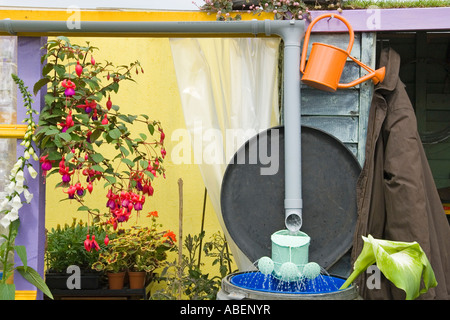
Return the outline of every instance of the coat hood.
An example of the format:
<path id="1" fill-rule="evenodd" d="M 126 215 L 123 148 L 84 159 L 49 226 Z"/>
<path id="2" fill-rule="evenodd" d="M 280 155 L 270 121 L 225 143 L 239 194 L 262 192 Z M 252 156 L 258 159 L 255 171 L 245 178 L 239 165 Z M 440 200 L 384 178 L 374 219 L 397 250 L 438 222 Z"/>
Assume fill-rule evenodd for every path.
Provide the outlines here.
<path id="1" fill-rule="evenodd" d="M 394 50 L 390 48 L 386 48 L 381 51 L 379 62 L 379 68 L 384 67 L 386 68 L 386 72 L 384 81 L 375 86 L 375 90 L 383 90 L 392 91 L 395 89 L 399 79 L 400 63 L 401 59 L 399 54 Z"/>

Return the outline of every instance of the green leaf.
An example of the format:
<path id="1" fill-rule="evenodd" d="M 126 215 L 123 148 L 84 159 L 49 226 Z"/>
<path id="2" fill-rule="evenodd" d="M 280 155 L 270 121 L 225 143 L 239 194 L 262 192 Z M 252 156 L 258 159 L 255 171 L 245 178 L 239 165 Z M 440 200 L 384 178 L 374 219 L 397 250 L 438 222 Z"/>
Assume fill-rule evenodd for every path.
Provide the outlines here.
<path id="1" fill-rule="evenodd" d="M 33 89 L 33 91 L 34 95 L 38 95 L 37 94 L 42 87 L 51 81 L 51 79 L 46 77 L 44 78 L 42 78 L 35 83 Z"/>
<path id="2" fill-rule="evenodd" d="M 81 206 L 76 210 L 79 211 L 89 211 L 89 207 L 85 206 Z"/>
<path id="3" fill-rule="evenodd" d="M 15 286 L 14 284 L 0 283 L 0 300 L 15 300 Z"/>
<path id="4" fill-rule="evenodd" d="M 65 74 L 65 70 L 66 71 L 64 66 L 60 65 L 56 65 L 54 66 L 53 67 L 53 68 L 56 72 L 60 78 L 64 78 Z"/>
<path id="5" fill-rule="evenodd" d="M 381 272 L 398 288 L 404 290 L 406 294 L 406 300 L 411 300 L 428 291 L 428 289 L 436 286 L 437 282 L 430 263 L 425 253 L 417 242 L 401 242 L 375 239 L 369 234 L 367 238 L 363 236 L 364 244 L 363 249 L 354 264 L 354 270 L 340 289 L 346 289 L 353 281 L 359 275 L 371 265 L 376 263 Z M 420 290 L 422 280 L 424 287 Z"/>
<path id="6" fill-rule="evenodd" d="M 53 71 L 53 64 L 51 63 L 46 64 L 43 68 L 42 73 L 43 76 L 46 76 L 52 69 Z"/>
<path id="7" fill-rule="evenodd" d="M 109 132 L 109 136 L 113 139 L 115 140 L 120 138 L 121 135 L 121 131 L 118 129 L 116 128 L 110 131 Z"/>
<path id="8" fill-rule="evenodd" d="M 124 158 L 122 159 L 120 160 L 131 167 L 134 167 L 135 165 L 135 163 L 131 160 L 126 158 Z"/>
<path id="9" fill-rule="evenodd" d="M 97 153 L 96 153 L 91 156 L 94 162 L 99 163 L 103 161 L 104 159 L 104 158 L 101 154 Z"/>
<path id="10" fill-rule="evenodd" d="M 129 154 L 129 151 L 123 146 L 120 146 L 120 151 L 126 156 L 130 155 Z"/>
<path id="11" fill-rule="evenodd" d="M 70 41 L 67 37 L 63 36 L 58 36 L 57 39 L 65 42 L 69 45 L 70 45 Z"/>
<path id="12" fill-rule="evenodd" d="M 60 133 L 59 136 L 59 137 L 63 139 L 67 142 L 70 142 L 71 140 L 72 139 L 70 134 L 66 132 L 62 132 L 64 133 Z"/>
<path id="13" fill-rule="evenodd" d="M 46 284 L 37 271 L 30 267 L 24 268 L 22 266 L 18 266 L 16 269 L 22 276 L 26 280 L 31 284 L 41 291 L 50 298 L 53 299 L 53 296 Z"/>
<path id="14" fill-rule="evenodd" d="M 153 125 L 152 124 L 148 124 L 148 129 L 151 135 L 155 134 L 154 133 L 154 129 L 155 130 Z"/>
<path id="15" fill-rule="evenodd" d="M 96 165 L 92 166 L 92 169 L 100 172 L 104 172 L 105 171 L 104 168 L 99 165 Z"/>
<path id="16" fill-rule="evenodd" d="M 109 181 L 110 184 L 112 184 L 116 183 L 116 178 L 112 176 L 105 176 L 105 179 Z"/>
<path id="17" fill-rule="evenodd" d="M 27 267 L 27 258 L 26 247 L 22 245 L 15 245 L 14 248 L 17 254 L 22 262 L 23 265 L 26 270 Z"/>

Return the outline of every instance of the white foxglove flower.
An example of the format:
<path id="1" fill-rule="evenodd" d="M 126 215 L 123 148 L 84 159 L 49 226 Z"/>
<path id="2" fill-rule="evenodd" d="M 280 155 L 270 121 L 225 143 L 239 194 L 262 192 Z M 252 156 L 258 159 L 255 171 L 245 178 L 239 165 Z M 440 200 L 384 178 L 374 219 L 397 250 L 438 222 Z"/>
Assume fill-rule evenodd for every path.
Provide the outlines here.
<path id="1" fill-rule="evenodd" d="M 14 209 L 14 207 L 9 213 L 5 215 L 5 219 L 7 219 L 11 222 L 17 220 L 19 217 L 18 213 L 18 209 Z"/>
<path id="2" fill-rule="evenodd" d="M 6 214 L 4 217 L 0 219 L 0 225 L 5 228 L 5 229 L 9 227 L 11 221 L 6 217 Z"/>
<path id="3" fill-rule="evenodd" d="M 39 161 L 39 157 L 34 153 L 32 156 L 33 160 L 38 161 Z"/>
<path id="4" fill-rule="evenodd" d="M 21 200 L 19 196 L 17 194 L 12 200 L 10 204 L 12 208 L 11 211 L 15 209 L 17 210 L 21 208 L 23 205 Z"/>
<path id="5" fill-rule="evenodd" d="M 24 196 L 26 200 L 27 203 L 30 203 L 33 198 L 33 194 L 28 191 L 28 189 L 25 189 L 24 192 Z"/>
<path id="6" fill-rule="evenodd" d="M 15 182 L 11 182 L 8 184 L 9 185 L 5 187 L 4 191 L 9 195 L 13 193 L 15 186 Z"/>
<path id="7" fill-rule="evenodd" d="M 24 153 L 24 159 L 28 160 L 29 158 L 30 160 L 30 155 L 27 149 Z"/>
<path id="8" fill-rule="evenodd" d="M 28 169 L 28 171 L 31 177 L 34 179 L 36 178 L 38 173 L 36 172 L 34 168 L 31 165 L 27 167 Z"/>
<path id="9" fill-rule="evenodd" d="M 21 182 L 23 185 L 24 179 L 25 181 L 24 176 L 24 174 L 22 170 L 20 170 L 16 173 L 15 177 L 16 181 L 17 184 L 17 182 Z"/>
<path id="10" fill-rule="evenodd" d="M 10 208 L 9 200 L 6 197 L 0 204 L 0 212 L 4 210 L 9 210 Z"/>
<path id="11" fill-rule="evenodd" d="M 14 190 L 16 192 L 19 194 L 21 194 L 24 190 L 23 180 L 20 180 L 16 182 Z"/>

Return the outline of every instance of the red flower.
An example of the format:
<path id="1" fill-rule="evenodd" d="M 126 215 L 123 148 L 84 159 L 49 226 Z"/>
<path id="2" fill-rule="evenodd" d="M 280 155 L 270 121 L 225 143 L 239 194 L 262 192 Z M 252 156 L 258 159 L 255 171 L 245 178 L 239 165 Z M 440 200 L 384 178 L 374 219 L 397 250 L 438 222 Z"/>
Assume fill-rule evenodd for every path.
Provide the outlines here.
<path id="1" fill-rule="evenodd" d="M 172 240 L 174 242 L 176 242 L 176 236 L 174 232 L 169 230 L 169 231 L 164 234 L 163 237 L 165 237 Z"/>
<path id="2" fill-rule="evenodd" d="M 149 212 L 147 215 L 147 217 L 158 217 L 158 212 L 156 211 L 151 211 L 153 212 Z"/>

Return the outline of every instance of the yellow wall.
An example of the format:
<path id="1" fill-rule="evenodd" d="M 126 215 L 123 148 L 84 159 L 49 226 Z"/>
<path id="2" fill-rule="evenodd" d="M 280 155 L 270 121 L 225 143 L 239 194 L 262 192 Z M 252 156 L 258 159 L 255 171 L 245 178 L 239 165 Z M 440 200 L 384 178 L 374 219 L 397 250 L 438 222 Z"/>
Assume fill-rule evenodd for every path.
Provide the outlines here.
<path id="1" fill-rule="evenodd" d="M 182 178 L 184 183 L 183 196 L 184 213 L 183 228 L 183 235 L 200 233 L 201 227 L 201 222 L 204 192 L 204 184 L 197 165 L 176 165 L 171 162 L 170 154 L 173 147 L 176 142 L 172 143 L 170 138 L 173 131 L 180 128 L 185 128 L 184 119 L 176 81 L 169 40 L 165 38 L 80 38 L 71 38 L 71 43 L 81 45 L 88 41 L 99 49 L 94 57 L 97 62 L 112 61 L 115 65 L 128 64 L 136 60 L 140 60 L 145 72 L 134 77 L 137 82 L 122 83 L 118 94 L 110 96 L 114 104 L 119 105 L 123 113 L 137 114 L 145 113 L 153 119 L 160 120 L 166 134 L 165 142 L 167 151 L 167 155 L 164 164 L 166 171 L 166 180 L 159 176 L 153 184 L 155 191 L 153 197 L 147 197 L 145 206 L 137 223 L 146 224 L 146 212 L 157 210 L 159 214 L 159 220 L 165 227 L 175 232 L 178 239 L 178 200 L 178 179 Z M 61 179 L 59 175 L 53 175 L 46 181 L 46 228 L 50 229 L 58 224 L 70 223 L 73 217 L 77 217 L 87 221 L 87 213 L 77 212 L 78 205 L 77 201 L 59 201 L 67 197 L 61 190 L 54 187 Z M 208 199 L 206 207 L 205 229 L 207 238 L 217 231 L 221 229 L 211 204 Z M 100 190 L 105 182 L 99 182 L 95 191 L 86 204 L 106 211 L 106 191 Z M 136 223 L 135 214 L 129 222 L 121 226 L 126 227 Z M 209 261 L 204 271 L 216 273 L 216 266 L 211 270 Z M 142 132 L 147 133 L 145 128 Z"/>

